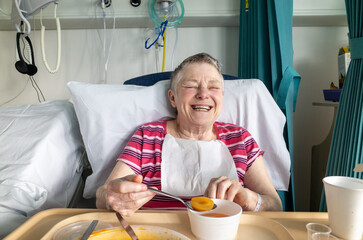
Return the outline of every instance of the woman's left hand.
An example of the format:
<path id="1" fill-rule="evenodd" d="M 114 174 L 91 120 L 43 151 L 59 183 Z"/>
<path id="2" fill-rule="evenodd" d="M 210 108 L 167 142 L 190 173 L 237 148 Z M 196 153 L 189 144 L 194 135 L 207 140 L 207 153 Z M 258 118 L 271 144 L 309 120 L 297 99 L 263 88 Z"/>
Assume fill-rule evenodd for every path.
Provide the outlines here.
<path id="1" fill-rule="evenodd" d="M 281 201 L 267 173 L 262 156 L 259 156 L 254 162 L 247 172 L 243 180 L 244 184 L 244 188 L 238 181 L 223 176 L 211 179 L 209 184 L 205 192 L 205 197 L 230 200 L 238 204 L 246 211 L 254 211 L 259 201 L 261 202 L 258 207 L 259 211 L 282 211 L 282 206 Z M 261 200 L 258 198 L 261 197 Z"/>
<path id="2" fill-rule="evenodd" d="M 240 185 L 242 184 L 237 181 L 224 176 L 219 176 L 221 177 L 211 179 L 207 188 L 204 194 L 206 197 L 220 199 L 224 199 L 232 201 L 237 203 L 243 207 L 246 203 L 248 199 L 248 191 Z"/>

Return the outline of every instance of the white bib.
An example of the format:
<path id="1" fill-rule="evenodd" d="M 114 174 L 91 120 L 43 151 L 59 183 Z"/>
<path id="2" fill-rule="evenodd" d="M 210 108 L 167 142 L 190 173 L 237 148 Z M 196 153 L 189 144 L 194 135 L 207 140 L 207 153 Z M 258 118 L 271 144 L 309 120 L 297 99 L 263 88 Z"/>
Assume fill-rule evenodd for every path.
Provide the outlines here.
<path id="1" fill-rule="evenodd" d="M 215 178 L 221 176 L 226 176 L 234 180 L 238 180 L 237 172 L 234 161 L 226 145 L 219 140 L 207 141 L 190 140 L 178 138 L 174 138 L 171 134 L 166 134 L 163 144 L 162 149 L 161 176 L 161 189 L 166 192 L 179 196 L 192 196 L 203 195 L 209 183 L 211 178 Z"/>

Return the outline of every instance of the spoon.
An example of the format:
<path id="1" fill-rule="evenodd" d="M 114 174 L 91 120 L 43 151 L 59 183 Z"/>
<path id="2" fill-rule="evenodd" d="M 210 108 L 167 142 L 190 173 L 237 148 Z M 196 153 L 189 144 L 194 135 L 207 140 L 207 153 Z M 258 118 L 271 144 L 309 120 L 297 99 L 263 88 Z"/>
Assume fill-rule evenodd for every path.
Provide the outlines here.
<path id="1" fill-rule="evenodd" d="M 176 196 L 162 191 L 160 190 L 149 187 L 147 187 L 147 189 L 156 193 L 162 195 L 179 200 L 181 202 L 189 209 L 192 210 L 197 211 L 199 210 L 195 210 L 191 204 L 189 203 L 191 202 L 186 202 L 179 197 Z M 120 178 L 116 179 L 120 182 L 124 181 L 128 181 L 126 179 L 122 178 Z M 214 205 L 212 209 L 211 210 L 215 209 L 217 206 L 214 202 Z"/>
<path id="2" fill-rule="evenodd" d="M 191 202 L 186 202 L 181 199 L 181 198 L 171 194 L 164 192 L 160 190 L 148 187 L 147 189 L 156 193 L 162 195 L 172 198 L 176 199 L 183 203 L 185 206 L 191 210 L 197 211 L 199 210 L 195 210 L 191 204 L 189 203 Z M 215 209 L 217 206 L 215 203 L 213 207 L 211 210 Z"/>

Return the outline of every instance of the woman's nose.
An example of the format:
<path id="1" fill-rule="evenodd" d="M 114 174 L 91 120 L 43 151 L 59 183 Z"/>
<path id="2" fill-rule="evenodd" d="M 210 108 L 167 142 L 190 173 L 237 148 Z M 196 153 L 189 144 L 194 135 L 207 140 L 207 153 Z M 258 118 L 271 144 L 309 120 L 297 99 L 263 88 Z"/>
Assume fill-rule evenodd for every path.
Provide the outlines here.
<path id="1" fill-rule="evenodd" d="M 209 96 L 209 92 L 207 88 L 205 87 L 199 87 L 198 90 L 196 97 L 200 99 L 204 99 L 208 97 Z"/>

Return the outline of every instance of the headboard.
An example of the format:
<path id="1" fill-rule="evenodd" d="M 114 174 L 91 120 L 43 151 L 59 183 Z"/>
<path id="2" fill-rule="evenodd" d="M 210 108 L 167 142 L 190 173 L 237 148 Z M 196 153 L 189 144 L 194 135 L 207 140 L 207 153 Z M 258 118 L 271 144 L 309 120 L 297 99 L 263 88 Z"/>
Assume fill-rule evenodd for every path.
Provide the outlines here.
<path id="1" fill-rule="evenodd" d="M 169 72 L 164 72 L 149 74 L 136 77 L 128 80 L 124 82 L 124 85 L 134 85 L 147 86 L 151 86 L 155 84 L 157 82 L 163 80 L 169 80 L 172 73 L 171 71 L 167 71 Z M 240 78 L 234 76 L 223 74 L 224 81 L 225 80 L 235 80 Z"/>

